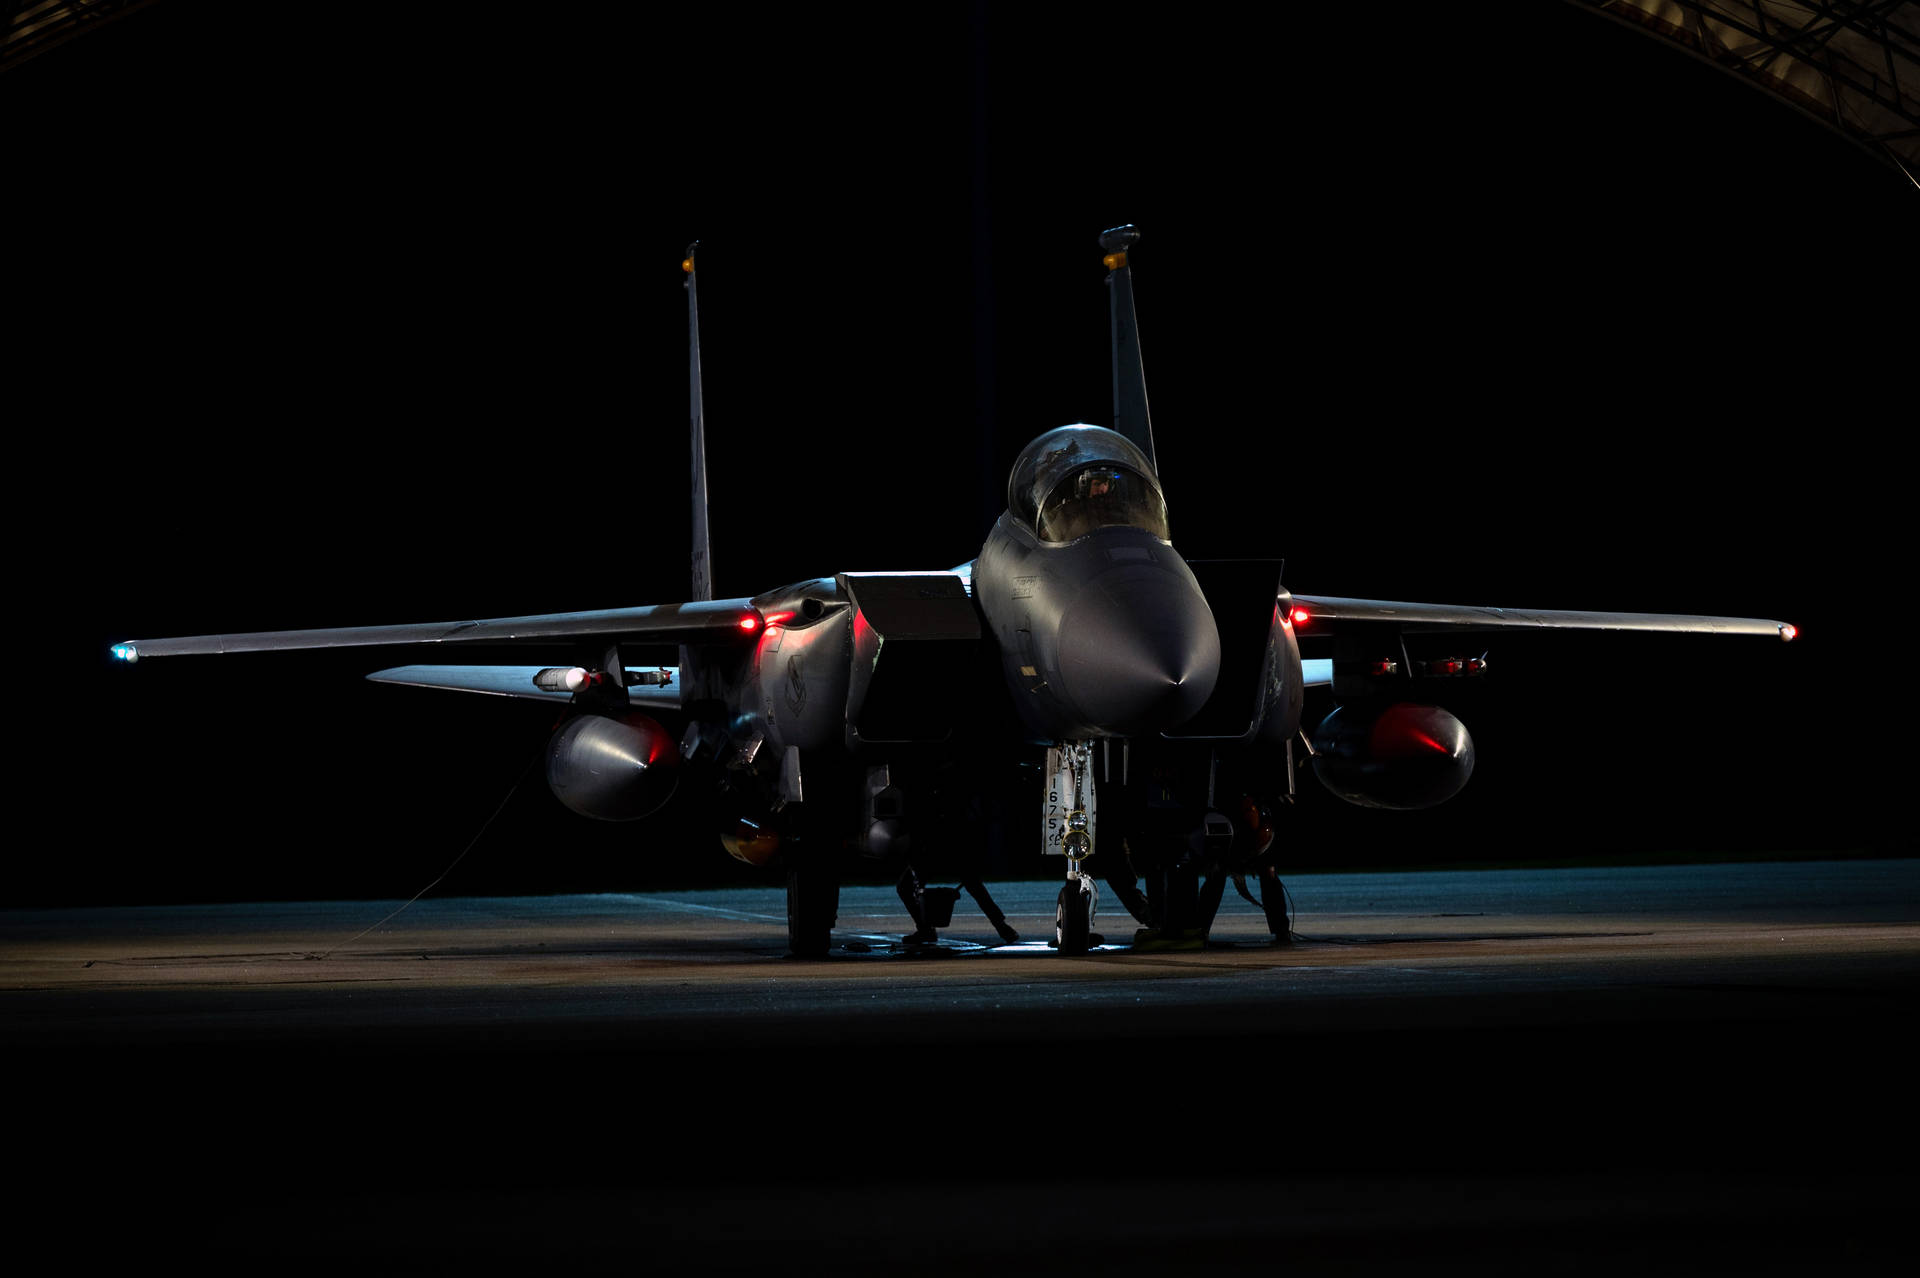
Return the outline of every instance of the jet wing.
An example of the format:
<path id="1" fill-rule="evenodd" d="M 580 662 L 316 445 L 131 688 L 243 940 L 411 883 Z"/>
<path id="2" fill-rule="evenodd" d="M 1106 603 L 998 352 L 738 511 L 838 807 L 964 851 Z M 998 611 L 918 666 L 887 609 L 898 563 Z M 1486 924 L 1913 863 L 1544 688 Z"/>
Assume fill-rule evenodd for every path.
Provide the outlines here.
<path id="1" fill-rule="evenodd" d="M 112 655 L 129 662 L 148 657 L 396 645 L 548 643 L 589 640 L 611 644 L 626 640 L 644 643 L 719 643 L 756 637 L 765 622 L 750 599 L 743 598 L 593 611 L 435 623 L 204 635 L 126 641 L 112 646 Z"/>
<path id="2" fill-rule="evenodd" d="M 365 676 L 371 681 L 408 686 L 454 690 L 567 704 L 573 701 L 575 694 L 563 688 L 541 688 L 534 683 L 537 674 L 552 667 L 477 665 L 411 665 L 381 670 Z M 662 677 L 658 684 L 638 684 L 625 687 L 631 705 L 656 709 L 678 709 L 680 702 L 677 668 L 663 667 L 655 669 L 628 671 L 629 680 L 637 676 Z"/>
<path id="3" fill-rule="evenodd" d="M 1793 625 L 1778 620 L 1737 617 L 1503 608 L 1360 599 L 1292 593 L 1293 607 L 1306 610 L 1306 617 L 1295 617 L 1298 634 L 1309 635 L 1322 631 L 1323 622 L 1390 622 L 1409 632 L 1528 628 L 1768 635 L 1790 640 L 1798 633 Z"/>

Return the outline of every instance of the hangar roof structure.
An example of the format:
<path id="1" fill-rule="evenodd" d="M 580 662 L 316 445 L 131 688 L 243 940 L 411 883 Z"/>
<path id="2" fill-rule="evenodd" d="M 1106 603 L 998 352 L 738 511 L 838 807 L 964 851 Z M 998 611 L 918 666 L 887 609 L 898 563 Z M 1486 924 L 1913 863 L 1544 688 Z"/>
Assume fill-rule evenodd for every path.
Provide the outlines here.
<path id="1" fill-rule="evenodd" d="M 1897 0 L 1567 0 L 1576 5 L 1669 42 L 1757 88 L 1786 101 L 1902 171 L 1920 187 L 1920 2 Z"/>
<path id="2" fill-rule="evenodd" d="M 1903 172 L 1920 188 L 1920 4 L 1912 0 L 1565 0 L 1570 3 L 1665 41 L 1769 94 L 1786 101 Z M 0 0 L 0 72 L 156 0 Z M 1490 41 L 1499 39 L 1499 6 L 1478 6 Z"/>
<path id="3" fill-rule="evenodd" d="M 0 71 L 4 71 L 25 60 L 93 30 L 116 18 L 154 2 L 150 0 L 0 0 L 0 15 L 4 15 L 4 22 L 0 24 Z"/>

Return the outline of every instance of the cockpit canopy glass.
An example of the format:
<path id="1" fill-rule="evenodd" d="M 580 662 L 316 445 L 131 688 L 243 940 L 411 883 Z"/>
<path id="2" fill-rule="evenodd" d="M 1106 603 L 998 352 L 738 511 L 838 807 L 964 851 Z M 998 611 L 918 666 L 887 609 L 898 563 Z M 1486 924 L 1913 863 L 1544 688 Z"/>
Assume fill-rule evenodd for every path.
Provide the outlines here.
<path id="1" fill-rule="evenodd" d="M 1101 528 L 1120 527 L 1143 529 L 1164 540 L 1170 540 L 1164 502 L 1158 490 L 1135 470 L 1110 463 L 1097 463 L 1081 468 L 1062 480 L 1039 507 L 1035 531 L 1047 542 L 1070 542 Z"/>
<path id="2" fill-rule="evenodd" d="M 1016 461 L 1009 481 L 1008 500 L 1011 513 L 1049 542 L 1072 541 L 1096 529 L 1116 526 L 1141 528 L 1166 541 L 1169 537 L 1164 501 L 1145 454 L 1124 436 L 1103 427 L 1079 423 L 1054 429 L 1031 442 Z"/>

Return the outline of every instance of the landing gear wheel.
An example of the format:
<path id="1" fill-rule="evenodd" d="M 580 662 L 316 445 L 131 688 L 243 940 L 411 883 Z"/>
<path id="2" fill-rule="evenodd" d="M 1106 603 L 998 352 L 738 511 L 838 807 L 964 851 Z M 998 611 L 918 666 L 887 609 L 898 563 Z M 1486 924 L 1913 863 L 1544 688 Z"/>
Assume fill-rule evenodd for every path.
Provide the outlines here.
<path id="1" fill-rule="evenodd" d="M 1093 901 L 1092 894 L 1081 880 L 1075 879 L 1063 885 L 1058 898 L 1056 912 L 1056 941 L 1060 954 L 1086 954 L 1091 946 Z"/>
<path id="2" fill-rule="evenodd" d="M 795 861 L 787 870 L 787 908 L 790 957 L 805 959 L 823 958 L 827 955 L 831 942 L 831 931 L 836 921 L 839 883 L 833 866 L 810 861 Z"/>

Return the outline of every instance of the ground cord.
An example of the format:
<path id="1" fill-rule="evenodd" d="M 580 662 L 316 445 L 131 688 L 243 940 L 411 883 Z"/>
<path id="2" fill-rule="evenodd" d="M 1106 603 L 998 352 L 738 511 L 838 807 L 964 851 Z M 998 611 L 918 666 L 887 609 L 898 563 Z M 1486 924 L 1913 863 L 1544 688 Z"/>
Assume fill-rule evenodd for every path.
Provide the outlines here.
<path id="1" fill-rule="evenodd" d="M 544 754 L 544 748 L 531 759 L 516 778 L 499 804 L 462 851 L 429 883 L 384 917 L 355 935 L 325 951 L 310 952 L 305 956 L 310 959 L 321 960 L 328 958 L 339 949 L 352 944 L 392 920 L 440 884 L 477 845 L 494 823 Z"/>

